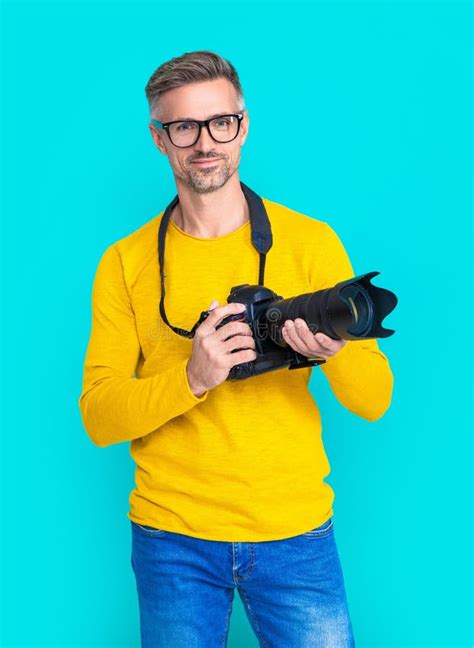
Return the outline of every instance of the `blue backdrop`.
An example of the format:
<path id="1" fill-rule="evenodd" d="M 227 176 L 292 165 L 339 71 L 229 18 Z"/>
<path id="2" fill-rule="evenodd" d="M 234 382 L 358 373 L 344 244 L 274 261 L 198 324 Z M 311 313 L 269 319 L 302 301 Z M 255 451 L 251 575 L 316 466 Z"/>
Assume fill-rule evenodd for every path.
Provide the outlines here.
<path id="1" fill-rule="evenodd" d="M 357 274 L 378 269 L 382 274 L 374 282 L 397 292 L 399 305 L 386 322 L 397 334 L 380 342 L 396 376 L 392 407 L 380 421 L 367 422 L 339 406 L 320 369 L 315 369 L 310 383 L 322 412 L 325 443 L 332 470 L 327 480 L 335 490 L 336 533 L 358 647 L 472 646 L 469 622 L 471 569 L 471 370 L 472 300 L 470 192 L 471 166 L 471 5 L 463 2 L 398 2 L 262 3 L 3 3 L 4 412 L 2 463 L 3 646 L 118 647 L 139 645 L 138 605 L 130 559 L 130 524 L 127 514 L 134 467 L 126 443 L 103 449 L 94 446 L 83 429 L 77 404 L 90 325 L 90 294 L 95 267 L 104 248 L 158 214 L 177 192 L 167 160 L 154 146 L 149 132 L 144 86 L 158 64 L 187 51 L 210 48 L 230 60 L 239 71 L 251 120 L 249 137 L 242 151 L 240 178 L 263 196 L 330 224 L 342 238 Z M 228 646 L 258 646 L 236 595 Z"/>

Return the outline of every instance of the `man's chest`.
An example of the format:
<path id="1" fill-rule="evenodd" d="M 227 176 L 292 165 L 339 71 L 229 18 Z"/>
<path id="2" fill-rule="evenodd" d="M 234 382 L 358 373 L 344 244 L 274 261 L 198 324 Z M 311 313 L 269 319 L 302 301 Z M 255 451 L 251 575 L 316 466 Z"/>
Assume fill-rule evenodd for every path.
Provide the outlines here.
<path id="1" fill-rule="evenodd" d="M 164 305 L 168 321 L 175 327 L 190 330 L 199 318 L 201 311 L 206 310 L 213 300 L 218 300 L 220 305 L 224 305 L 233 286 L 244 284 L 258 284 L 260 257 L 250 242 L 231 249 L 214 249 L 210 246 L 183 248 L 168 245 L 165 252 Z M 150 375 L 160 368 L 165 369 L 191 352 L 192 341 L 174 332 L 163 320 L 160 313 L 161 284 L 157 257 L 144 267 L 135 283 L 131 297 L 139 341 L 142 351 L 142 376 Z M 308 275 L 296 250 L 280 250 L 272 248 L 265 258 L 265 286 L 285 298 L 311 291 Z"/>

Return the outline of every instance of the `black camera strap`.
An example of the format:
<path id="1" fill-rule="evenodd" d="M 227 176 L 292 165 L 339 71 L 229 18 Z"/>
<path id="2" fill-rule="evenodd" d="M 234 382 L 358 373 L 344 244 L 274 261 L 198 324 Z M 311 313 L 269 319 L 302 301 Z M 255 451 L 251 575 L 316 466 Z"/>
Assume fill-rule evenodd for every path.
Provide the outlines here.
<path id="1" fill-rule="evenodd" d="M 259 254 L 259 275 L 258 284 L 263 286 L 266 254 L 270 250 L 273 241 L 270 222 L 263 202 L 260 196 L 242 182 L 240 182 L 241 187 L 247 201 L 249 208 L 251 228 L 251 237 L 252 243 Z M 199 322 L 197 322 L 190 331 L 171 325 L 166 316 L 164 304 L 165 291 L 164 282 L 165 275 L 164 266 L 165 236 L 172 211 L 179 201 L 179 197 L 177 194 L 166 208 L 161 220 L 158 233 L 158 254 L 161 283 L 160 313 L 163 320 L 174 332 L 184 337 L 192 338 Z"/>

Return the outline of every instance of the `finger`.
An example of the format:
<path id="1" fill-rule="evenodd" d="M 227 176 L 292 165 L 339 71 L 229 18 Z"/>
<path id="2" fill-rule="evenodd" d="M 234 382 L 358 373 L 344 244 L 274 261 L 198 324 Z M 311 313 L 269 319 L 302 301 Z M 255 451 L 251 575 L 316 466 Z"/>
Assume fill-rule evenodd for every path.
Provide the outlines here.
<path id="1" fill-rule="evenodd" d="M 243 313 L 246 308 L 245 304 L 234 302 L 222 306 L 214 308 L 198 329 L 201 335 L 207 335 L 215 332 L 215 328 L 220 322 L 225 317 L 232 314 Z"/>
<path id="2" fill-rule="evenodd" d="M 304 355 L 306 355 L 310 352 L 302 341 L 295 329 L 296 328 L 291 320 L 287 320 L 284 327 L 282 329 L 282 333 L 286 342 L 289 344 L 292 349 Z"/>
<path id="3" fill-rule="evenodd" d="M 250 362 L 255 360 L 257 356 L 256 350 L 252 349 L 245 349 L 232 353 L 226 354 L 225 357 L 228 362 L 230 367 L 246 362 Z"/>
<path id="4" fill-rule="evenodd" d="M 247 349 L 251 349 L 255 350 L 256 345 L 253 337 L 237 335 L 232 337 L 228 340 L 222 343 L 222 348 L 225 353 L 231 353 L 236 350 Z"/>
<path id="5" fill-rule="evenodd" d="M 337 344 L 335 344 L 336 341 L 326 335 L 322 333 L 317 333 L 314 337 L 319 344 L 322 348 L 331 352 L 337 350 Z"/>
<path id="6" fill-rule="evenodd" d="M 304 319 L 299 318 L 295 318 L 295 329 L 300 338 L 307 349 L 309 353 L 319 353 L 329 349 L 325 348 L 319 341 L 317 337 L 312 333 Z"/>
<path id="7" fill-rule="evenodd" d="M 238 334 L 252 337 L 253 335 L 250 325 L 244 322 L 236 321 L 231 321 L 226 324 L 217 330 L 215 335 L 216 339 L 224 341 L 230 337 Z"/>
<path id="8" fill-rule="evenodd" d="M 296 330 L 303 342 L 312 353 L 313 351 L 322 352 L 335 353 L 339 348 L 338 342 L 326 335 L 320 332 L 316 334 L 313 333 L 308 326 L 305 320 L 301 318 L 296 318 L 294 322 Z"/>
<path id="9" fill-rule="evenodd" d="M 306 344 L 303 346 L 299 339 L 295 337 L 295 333 L 291 338 L 292 334 L 287 332 L 287 326 L 282 327 L 282 333 L 285 340 L 294 350 L 308 357 L 316 357 L 326 359 L 330 356 L 330 353 L 319 344 L 312 333 L 309 330 L 311 337 L 311 344 Z"/>
<path id="10" fill-rule="evenodd" d="M 309 342 L 313 344 L 308 344 L 300 330 L 301 324 L 296 325 L 296 319 L 294 322 L 291 320 L 286 320 L 284 329 L 288 332 L 289 337 L 296 346 L 297 347 L 295 350 L 306 355 L 316 352 L 316 347 L 314 343 L 314 336 L 311 336 L 313 339 Z M 304 320 L 298 320 L 301 322 Z"/>
<path id="11" fill-rule="evenodd" d="M 286 340 L 288 344 L 293 350 L 310 359 L 319 359 L 326 360 L 331 356 L 327 352 L 319 351 L 318 350 L 314 351 L 308 351 L 302 348 L 300 344 L 298 344 L 291 340 Z M 283 336 L 287 335 L 285 332 Z"/>

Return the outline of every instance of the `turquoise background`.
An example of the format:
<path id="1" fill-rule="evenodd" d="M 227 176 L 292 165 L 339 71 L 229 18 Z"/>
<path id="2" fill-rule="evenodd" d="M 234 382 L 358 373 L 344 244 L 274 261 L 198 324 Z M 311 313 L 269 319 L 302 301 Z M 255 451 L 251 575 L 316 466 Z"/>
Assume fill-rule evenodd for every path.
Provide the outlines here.
<path id="1" fill-rule="evenodd" d="M 389 357 L 396 381 L 391 409 L 380 421 L 368 422 L 346 411 L 336 400 L 320 369 L 314 369 L 311 384 L 322 411 L 325 443 L 332 470 L 327 480 L 335 490 L 335 528 L 358 647 L 471 646 L 471 432 L 472 295 L 471 252 L 471 5 L 459 2 L 207 3 L 3 3 L 3 97 L 4 387 L 2 457 L 3 646 L 113 647 L 139 645 L 138 607 L 130 557 L 129 493 L 133 487 L 133 466 L 127 443 L 101 449 L 94 446 L 83 429 L 78 408 L 84 356 L 90 328 L 90 293 L 96 265 L 103 249 L 157 215 L 177 192 L 168 162 L 152 145 L 143 86 L 159 64 L 188 50 L 211 49 L 232 61 L 239 72 L 251 118 L 249 137 L 242 151 L 240 178 L 261 195 L 331 224 L 345 244 L 357 274 L 378 269 L 377 284 L 396 291 L 400 304 L 385 323 L 397 333 L 379 344 Z M 230 648 L 257 646 L 236 591 L 229 641 Z"/>

